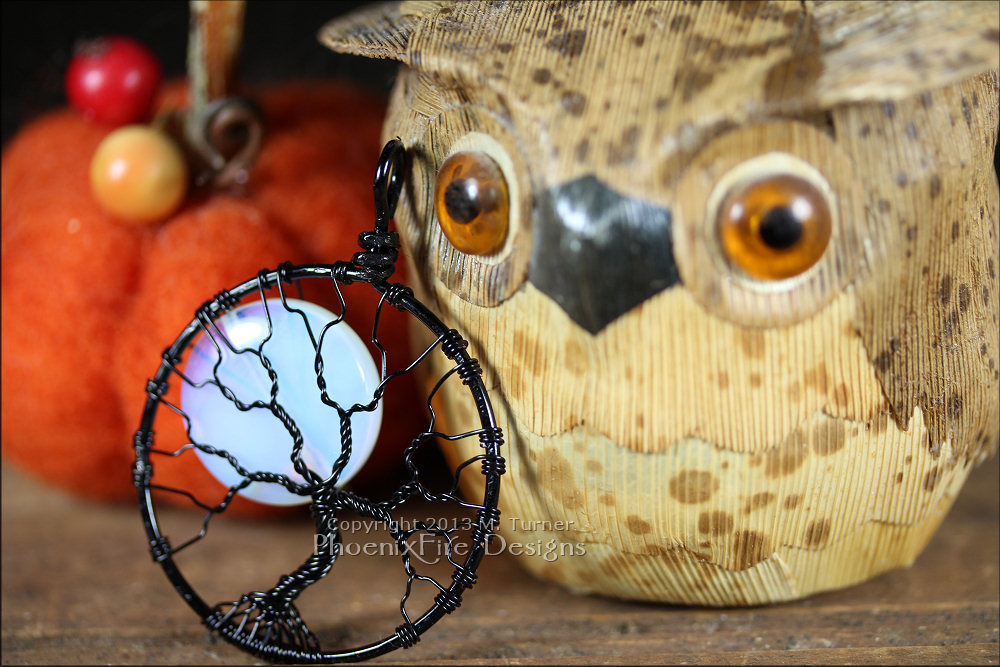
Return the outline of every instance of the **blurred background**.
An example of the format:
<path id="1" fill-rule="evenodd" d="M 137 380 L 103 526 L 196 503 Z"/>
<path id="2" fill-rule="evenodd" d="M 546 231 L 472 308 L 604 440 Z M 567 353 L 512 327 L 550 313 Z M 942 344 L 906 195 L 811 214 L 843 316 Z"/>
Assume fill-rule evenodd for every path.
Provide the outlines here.
<path id="1" fill-rule="evenodd" d="M 172 240 L 193 232 L 194 225 L 175 227 L 159 241 L 175 250 L 163 253 L 150 249 L 150 256 L 211 266 L 214 277 L 192 275 L 187 266 L 158 269 L 160 275 L 189 275 L 188 287 L 173 289 L 169 302 L 183 303 L 184 318 L 211 292 L 281 261 L 309 263 L 347 258 L 357 250 L 357 232 L 370 225 L 371 173 L 378 148 L 383 107 L 361 92 L 365 89 L 385 99 L 395 79 L 398 63 L 337 54 L 320 44 L 316 34 L 328 21 L 370 3 L 248 0 L 237 72 L 240 80 L 257 91 L 298 80 L 330 81 L 345 80 L 354 84 L 341 96 L 325 97 L 310 108 L 320 123 L 302 124 L 336 148 L 318 152 L 296 148 L 297 142 L 283 143 L 282 166 L 268 181 L 290 220 L 335 219 L 346 227 L 329 226 L 300 235 L 268 236 L 271 229 L 255 237 L 253 253 L 238 253 L 250 268 L 237 270 L 236 261 L 220 246 L 205 240 L 193 243 Z M 34 159 L 10 162 L 12 141 L 19 131 L 51 110 L 67 107 L 63 78 L 77 44 L 104 36 L 125 34 L 152 49 L 163 69 L 165 83 L 186 76 L 190 6 L 185 0 L 130 2 L 28 2 L 20 0 L 2 3 L 2 139 L 5 152 L 5 178 L 32 171 Z M 34 234 L 47 237 L 45 252 L 51 262 L 56 245 L 64 250 L 57 273 L 65 279 L 70 291 L 51 289 L 37 297 L 16 279 L 18 261 L 32 262 L 33 245 L 4 232 L 4 290 L 20 297 L 4 300 L 5 333 L 20 321 L 50 319 L 49 305 L 58 298 L 70 301 L 99 319 L 101 343 L 114 339 L 126 316 L 103 320 L 103 307 L 85 308 L 102 290 L 75 290 L 79 277 L 93 270 L 88 264 L 89 249 L 76 236 L 73 244 L 61 244 L 66 237 L 63 210 L 32 208 Z M 5 420 L 4 463 L 28 468 L 26 461 L 37 463 L 51 451 L 35 437 L 21 437 L 23 456 L 11 454 L 15 419 Z M 115 408 L 97 404 L 74 413 L 89 424 L 118 421 Z M 65 135 L 57 134 L 51 153 L 62 177 L 68 172 L 68 138 L 76 138 L 76 129 Z M 209 239 L 231 222 L 225 213 L 199 225 L 199 239 Z M 106 249 L 115 239 L 134 238 L 112 225 L 93 237 L 97 247 Z M 5 388 L 11 376 L 11 360 L 19 358 L 16 336 L 5 336 Z M 61 456 L 52 465 L 78 481 L 94 477 L 78 471 L 69 458 Z M 23 364 L 53 369 L 72 367 L 45 354 Z M 129 442 L 126 438 L 103 438 L 95 427 L 84 430 L 87 442 Z M 4 192 L 4 224 L 16 219 L 13 194 Z M 47 402 L 36 385 L 20 394 L 36 406 Z M 160 331 L 160 346 L 173 338 L 185 318 Z M 37 194 L 56 180 L 46 171 L 29 190 Z M 410 414 L 424 415 L 422 402 L 399 399 Z M 35 413 L 24 422 L 52 434 Z M 37 199 L 58 208 L 64 198 L 55 194 Z M 37 477 L 56 483 L 58 475 L 48 468 Z M 56 385 L 44 372 L 34 372 L 39 384 Z M 318 173 L 337 176 L 329 184 L 317 185 Z M 322 193 L 309 205 L 303 191 Z M 129 341 L 155 338 L 148 330 L 145 336 L 121 337 Z M 377 471 L 371 471 L 372 481 L 390 483 Z M 156 360 L 156 354 L 133 354 L 130 358 Z M 128 285 L 141 299 L 141 280 Z M 392 455 L 393 469 L 402 474 L 402 462 Z M 105 367 L 99 377 L 109 382 L 112 372 Z M 29 347 L 39 349 L 37 328 Z M 107 465 L 103 468 L 124 473 L 127 468 Z M 64 203 L 73 214 L 80 203 Z M 72 348 L 78 351 L 85 344 L 74 339 Z M 15 401 L 8 399 L 4 409 L 14 410 Z M 80 178 L 64 190 L 86 184 Z M 429 457 L 439 456 L 434 448 L 426 448 Z M 397 336 L 405 341 L 405 323 Z M 103 280 L 114 272 L 98 272 Z M 72 438 L 59 436 L 63 445 Z"/>
<path id="2" fill-rule="evenodd" d="M 77 40 L 120 33 L 137 39 L 153 50 L 163 65 L 165 79 L 182 76 L 185 72 L 189 13 L 188 2 L 156 0 L 140 2 L 97 1 L 83 2 L 45 2 L 6 0 L 0 4 L 2 28 L 2 140 L 5 145 L 18 127 L 49 109 L 66 104 L 62 79 Z M 262 84 L 298 78 L 347 78 L 388 95 L 398 64 L 334 53 L 319 43 L 315 35 L 326 21 L 368 3 L 353 1 L 319 2 L 251 0 L 247 3 L 243 46 L 239 70 L 244 80 Z"/>

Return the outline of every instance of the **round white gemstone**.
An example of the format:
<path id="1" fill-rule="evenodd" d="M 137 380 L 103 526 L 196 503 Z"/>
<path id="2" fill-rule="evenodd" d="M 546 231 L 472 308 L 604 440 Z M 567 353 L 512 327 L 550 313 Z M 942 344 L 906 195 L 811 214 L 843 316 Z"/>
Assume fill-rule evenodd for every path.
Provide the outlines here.
<path id="1" fill-rule="evenodd" d="M 181 408 L 190 420 L 190 436 L 194 442 L 229 452 L 246 471 L 280 473 L 299 483 L 306 481 L 292 467 L 293 436 L 270 409 L 272 382 L 256 351 L 260 350 L 276 374 L 278 401 L 303 435 L 302 459 L 308 468 L 328 480 L 334 463 L 342 451 L 338 410 L 323 403 L 315 372 L 315 350 L 300 313 L 286 311 L 279 298 L 260 302 L 248 303 L 218 318 L 215 323 L 230 345 L 209 325 L 210 337 L 201 332 L 182 371 L 192 384 L 182 381 Z M 295 299 L 285 299 L 289 307 L 303 311 L 321 352 L 327 395 L 345 410 L 356 404 L 368 405 L 381 379 L 369 350 L 344 320 L 322 332 L 337 316 L 318 305 Z M 362 467 L 373 449 L 381 424 L 382 402 L 371 412 L 357 411 L 351 416 L 352 454 L 337 483 L 344 484 Z M 311 498 L 290 493 L 280 484 L 253 482 L 239 493 L 255 501 L 276 506 L 309 503 Z M 243 479 L 226 459 L 195 449 L 202 463 L 227 488 Z M 215 384 L 204 384 L 216 378 L 245 406 L 259 400 L 265 405 L 241 411 Z M 269 339 L 268 312 L 271 322 Z"/>

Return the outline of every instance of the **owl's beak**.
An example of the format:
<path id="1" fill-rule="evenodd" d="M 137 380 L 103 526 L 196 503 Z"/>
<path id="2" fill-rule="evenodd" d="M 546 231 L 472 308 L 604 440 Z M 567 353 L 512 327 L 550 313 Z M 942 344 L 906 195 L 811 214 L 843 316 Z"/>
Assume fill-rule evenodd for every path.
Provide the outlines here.
<path id="1" fill-rule="evenodd" d="M 528 277 L 534 286 L 558 303 L 572 320 L 592 334 L 596 334 L 617 318 L 652 296 L 680 281 L 674 258 L 671 237 L 671 215 L 668 209 L 618 194 L 591 174 L 548 189 L 537 196 L 534 203 L 532 253 Z"/>

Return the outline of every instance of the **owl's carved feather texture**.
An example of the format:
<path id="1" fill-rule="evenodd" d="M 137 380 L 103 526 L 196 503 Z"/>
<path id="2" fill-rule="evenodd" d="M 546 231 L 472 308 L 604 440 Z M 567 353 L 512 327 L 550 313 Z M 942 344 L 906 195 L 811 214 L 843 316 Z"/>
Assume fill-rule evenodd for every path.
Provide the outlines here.
<path id="1" fill-rule="evenodd" d="M 501 501 L 507 542 L 582 544 L 587 555 L 523 557 L 529 569 L 573 588 L 635 598 L 719 605 L 768 603 L 854 583 L 913 561 L 949 508 L 972 466 L 997 448 L 1000 415 L 999 197 L 992 159 L 997 140 L 1000 7 L 991 2 L 808 2 L 413 2 L 370 6 L 324 27 L 320 40 L 337 50 L 404 63 L 393 96 L 384 136 L 400 136 L 410 151 L 408 182 L 397 218 L 419 290 L 467 335 L 481 360 L 508 439 L 509 472 Z M 733 271 L 717 243 L 714 208 L 730 181 L 747 170 L 807 176 L 823 184 L 833 217 L 832 239 L 818 263 L 792 280 L 764 284 Z M 433 192 L 438 169 L 449 154 L 479 150 L 496 160 L 508 181 L 511 215 L 506 244 L 492 257 L 464 256 L 448 243 L 435 220 Z M 670 244 L 626 244 L 632 212 L 603 227 L 547 201 L 595 182 L 625 211 L 654 211 Z M 652 248 L 671 253 L 680 279 L 633 300 L 620 281 L 599 280 L 607 264 L 641 273 Z M 583 260 L 598 279 L 580 282 L 577 304 L 537 276 Z M 442 410 L 455 432 L 475 424 L 444 389 Z M 588 298 L 624 301 L 596 320 L 587 320 Z M 476 452 L 448 450 L 456 461 Z"/>

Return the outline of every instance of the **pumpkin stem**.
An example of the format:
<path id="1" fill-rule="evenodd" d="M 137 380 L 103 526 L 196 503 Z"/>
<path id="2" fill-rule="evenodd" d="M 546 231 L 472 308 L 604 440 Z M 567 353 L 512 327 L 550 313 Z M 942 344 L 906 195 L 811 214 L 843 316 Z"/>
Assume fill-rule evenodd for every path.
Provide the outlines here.
<path id="1" fill-rule="evenodd" d="M 184 138 L 196 157 L 195 182 L 197 186 L 211 185 L 217 188 L 240 188 L 246 184 L 249 169 L 260 147 L 262 135 L 261 113 L 250 100 L 235 96 L 237 63 L 241 47 L 245 9 L 245 0 L 190 0 L 191 17 L 188 52 L 188 71 L 192 98 L 184 123 Z"/>

